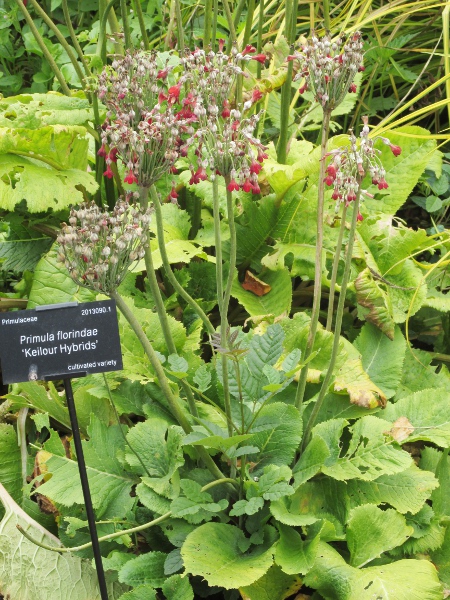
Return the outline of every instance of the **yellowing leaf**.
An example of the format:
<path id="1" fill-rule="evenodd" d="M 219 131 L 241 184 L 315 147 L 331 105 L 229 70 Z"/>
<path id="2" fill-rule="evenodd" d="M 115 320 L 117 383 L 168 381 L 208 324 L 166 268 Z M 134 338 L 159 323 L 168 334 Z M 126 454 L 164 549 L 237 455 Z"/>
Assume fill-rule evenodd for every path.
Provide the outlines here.
<path id="1" fill-rule="evenodd" d="M 349 394 L 351 403 L 367 408 L 375 408 L 379 406 L 384 407 L 386 404 L 386 397 L 382 390 L 375 385 L 364 370 L 360 359 L 351 359 L 347 361 L 338 374 L 334 383 L 334 392 L 344 392 Z"/>

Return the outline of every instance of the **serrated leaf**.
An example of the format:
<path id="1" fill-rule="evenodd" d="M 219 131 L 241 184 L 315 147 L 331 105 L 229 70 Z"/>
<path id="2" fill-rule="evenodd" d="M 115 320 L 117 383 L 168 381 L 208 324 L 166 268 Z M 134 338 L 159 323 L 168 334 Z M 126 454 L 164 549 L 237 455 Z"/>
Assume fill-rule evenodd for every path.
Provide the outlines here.
<path id="1" fill-rule="evenodd" d="M 100 595 L 96 570 L 92 568 L 90 560 L 85 560 L 68 553 L 61 554 L 40 548 L 26 539 L 16 528 L 17 523 L 34 538 L 40 542 L 54 546 L 60 545 L 59 540 L 23 511 L 7 493 L 4 487 L 0 484 L 0 500 L 6 512 L 0 523 L 0 571 L 1 593 L 6 597 L 23 600 L 66 600 L 68 588 L 72 596 L 78 600 L 100 600 Z M 113 574 L 106 574 L 108 595 L 111 600 L 117 600 L 127 587 L 117 583 Z"/>
<path id="2" fill-rule="evenodd" d="M 356 291 L 356 296 L 358 304 L 365 309 L 362 314 L 366 321 L 372 323 L 382 331 L 389 339 L 393 340 L 395 329 L 395 325 L 393 317 L 393 312 L 391 300 L 387 292 L 383 290 L 379 282 L 374 279 L 369 269 L 370 268 L 366 268 L 359 274 L 354 283 Z"/>
<path id="3" fill-rule="evenodd" d="M 311 540 L 303 540 L 298 532 L 292 528 L 284 525 L 279 525 L 280 539 L 277 545 L 275 555 L 275 561 L 282 569 L 286 574 L 306 574 L 312 567 L 315 561 L 320 537 L 318 536 Z"/>
<path id="4" fill-rule="evenodd" d="M 438 371 L 436 366 L 430 366 L 433 359 L 432 354 L 415 348 L 406 352 L 402 373 L 402 378 L 395 395 L 396 401 L 415 392 L 425 389 L 439 389 L 444 390 L 450 393 L 450 378 L 447 369 L 443 368 Z"/>
<path id="5" fill-rule="evenodd" d="M 116 457 L 118 453 L 123 453 L 125 445 L 123 437 L 118 425 L 107 427 L 93 415 L 89 429 L 89 441 L 82 441 L 93 505 L 96 510 L 96 515 L 98 519 L 109 509 L 111 513 L 109 517 L 118 516 L 123 517 L 124 511 L 131 508 L 133 500 L 130 496 L 131 489 L 136 480 L 134 476 L 124 470 L 123 464 Z M 65 506 L 71 506 L 75 504 L 84 504 L 77 463 L 63 456 L 50 456 L 45 462 L 50 479 L 39 487 L 39 493 Z"/>
<path id="6" fill-rule="evenodd" d="M 285 465 L 291 462 L 299 445 L 302 435 L 302 419 L 298 410 L 294 406 L 278 403 L 272 403 L 261 410 L 252 427 L 251 431 L 254 435 L 252 439 L 252 444 L 259 447 L 260 452 L 257 470 L 259 473 L 267 465 Z"/>
<path id="7" fill-rule="evenodd" d="M 396 474 L 384 475 L 372 481 L 350 480 L 347 484 L 348 493 L 352 507 L 367 503 L 379 505 L 388 504 L 394 507 L 399 512 L 404 514 L 408 512 L 415 514 L 420 510 L 426 500 L 431 496 L 432 492 L 438 485 L 438 481 L 431 472 L 422 470 L 412 464 L 408 469 Z"/>
<path id="8" fill-rule="evenodd" d="M 407 525 L 405 518 L 393 509 L 382 510 L 371 504 L 367 504 L 355 508 L 351 511 L 347 525 L 347 544 L 350 551 L 350 565 L 360 568 L 378 557 L 383 553 L 403 544 L 413 533 L 413 528 Z"/>
<path id="9" fill-rule="evenodd" d="M 395 404 L 388 406 L 384 415 L 386 419 L 393 422 L 401 416 L 406 417 L 414 428 L 414 432 L 407 438 L 408 443 L 420 440 L 428 441 L 445 448 L 450 447 L 450 420 L 448 412 L 448 395 L 445 390 L 429 390 L 425 389 L 409 396 L 402 398 Z"/>
<path id="10" fill-rule="evenodd" d="M 313 437 L 304 450 L 301 455 L 293 470 L 295 485 L 297 487 L 307 481 L 319 472 L 328 456 L 329 458 L 330 452 L 326 443 L 321 437 Z"/>
<path id="11" fill-rule="evenodd" d="M 242 531 L 235 526 L 219 523 L 206 523 L 188 535 L 182 547 L 181 552 L 185 567 L 188 573 L 204 577 L 208 582 L 210 586 L 220 586 L 226 589 L 234 589 L 252 584 L 265 574 L 273 563 L 273 547 L 267 548 L 265 544 L 256 546 L 251 551 L 243 552 L 240 547 L 245 541 L 245 537 Z"/>
<path id="12" fill-rule="evenodd" d="M 164 572 L 164 564 L 167 555 L 162 552 L 147 552 L 129 561 L 120 569 L 118 577 L 120 582 L 125 583 L 132 586 L 147 585 L 154 587 L 161 587 L 166 579 Z"/>
<path id="13" fill-rule="evenodd" d="M 120 596 L 120 600 L 157 600 L 156 593 L 155 589 L 150 585 L 140 585 L 136 587 L 131 591 L 126 593 Z"/>
<path id="14" fill-rule="evenodd" d="M 305 584 L 319 591 L 326 600 L 354 600 L 367 597 L 368 593 L 378 600 L 442 600 L 442 589 L 438 580 L 436 570 L 432 564 L 426 560 L 402 560 L 374 567 L 369 567 L 362 569 L 357 569 L 347 564 L 337 551 L 327 544 L 321 541 L 315 565 L 305 578 Z"/>
<path id="15" fill-rule="evenodd" d="M 211 384 L 211 374 L 206 364 L 204 364 L 197 369 L 193 378 L 194 382 L 197 386 L 200 391 L 204 392 L 208 390 Z"/>
<path id="16" fill-rule="evenodd" d="M 162 590 L 167 600 L 194 600 L 194 595 L 189 579 L 181 577 L 181 575 L 174 575 L 167 579 L 162 586 Z"/>
<path id="17" fill-rule="evenodd" d="M 313 435 L 318 435 L 326 442 L 330 452 L 330 456 L 322 468 L 322 472 L 335 479 L 346 480 L 355 478 L 370 481 L 376 479 L 382 475 L 398 473 L 408 468 L 411 464 L 411 458 L 409 454 L 397 448 L 385 438 L 384 432 L 388 429 L 386 421 L 373 416 L 360 418 L 350 429 L 352 436 L 345 455 L 341 456 L 341 444 L 340 440 L 343 429 L 347 423 L 344 419 L 335 419 L 321 423 L 313 429 Z"/>
<path id="18" fill-rule="evenodd" d="M 240 500 L 235 503 L 230 513 L 231 516 L 240 516 L 245 514 L 252 515 L 258 512 L 263 506 L 264 502 L 263 498 L 255 496 L 257 497 L 250 498 L 250 500 Z"/>
<path id="19" fill-rule="evenodd" d="M 183 454 L 181 449 L 182 437 L 181 433 L 160 419 L 147 419 L 146 421 L 138 423 L 127 432 L 127 440 L 146 467 L 145 471 L 135 453 L 126 448 L 126 460 L 134 472 L 141 476 L 148 474 L 154 477 L 169 479 L 179 467 L 184 464 Z"/>
<path id="20" fill-rule="evenodd" d="M 396 325 L 393 341 L 386 337 L 377 327 L 367 322 L 363 327 L 357 339 L 355 340 L 354 345 L 361 354 L 362 365 L 365 371 L 373 382 L 382 389 L 387 398 L 394 396 L 402 377 L 402 370 L 405 357 L 406 347 L 406 343 L 399 327 Z"/>

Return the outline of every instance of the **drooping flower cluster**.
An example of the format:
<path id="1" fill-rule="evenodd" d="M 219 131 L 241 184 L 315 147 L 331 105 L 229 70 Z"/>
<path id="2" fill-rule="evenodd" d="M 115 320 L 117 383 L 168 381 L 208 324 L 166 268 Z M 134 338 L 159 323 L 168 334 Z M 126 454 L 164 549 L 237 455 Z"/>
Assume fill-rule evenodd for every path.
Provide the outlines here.
<path id="1" fill-rule="evenodd" d="M 190 184 L 195 184 L 210 177 L 212 179 L 218 174 L 229 179 L 228 188 L 231 191 L 242 189 L 247 192 L 259 193 L 258 174 L 262 168 L 261 164 L 266 157 L 265 148 L 254 133 L 260 115 L 253 115 L 248 118 L 243 118 L 243 113 L 261 98 L 261 92 L 256 91 L 244 105 L 231 107 L 230 98 L 237 76 L 246 76 L 240 64 L 253 59 L 259 61 L 265 60 L 265 55 L 255 55 L 255 48 L 248 46 L 240 53 L 234 47 L 230 55 L 223 53 L 223 42 L 221 42 L 217 53 L 200 49 L 187 53 L 182 60 L 184 71 L 179 83 L 185 83 L 190 90 L 182 102 L 188 107 L 189 112 L 186 116 L 196 122 L 195 132 L 186 141 L 180 152 L 186 156 L 190 145 L 195 145 L 196 149 L 197 163 L 196 167 L 191 165 L 191 177 Z"/>
<path id="2" fill-rule="evenodd" d="M 125 183 L 137 183 L 143 187 L 149 187 L 163 175 L 172 171 L 179 156 L 179 148 L 184 134 L 190 135 L 194 132 L 189 122 L 175 106 L 179 102 L 180 84 L 169 87 L 167 80 L 172 67 L 167 64 L 163 67 L 158 66 L 157 54 L 140 51 L 136 53 L 128 53 L 122 58 L 114 60 L 111 67 L 106 67 L 99 77 L 98 84 L 98 96 L 107 106 L 107 118 L 102 127 L 102 145 L 98 153 L 105 158 L 107 168 L 104 175 L 111 178 L 113 174 L 111 164 L 120 158 L 126 166 Z"/>
<path id="3" fill-rule="evenodd" d="M 58 259 L 64 263 L 74 281 L 79 285 L 107 294 L 115 290 L 123 280 L 133 262 L 143 258 L 149 238 L 150 211 L 142 209 L 123 200 L 119 200 L 111 213 L 100 209 L 95 203 L 83 204 L 77 209 L 72 208 L 69 219 L 69 224 L 64 223 L 57 239 L 59 246 Z"/>
<path id="4" fill-rule="evenodd" d="M 354 79 L 357 72 L 364 70 L 363 61 L 363 44 L 360 32 L 354 32 L 346 42 L 341 37 L 333 41 L 328 33 L 319 39 L 314 32 L 311 37 L 299 52 L 293 54 L 287 59 L 299 63 L 299 68 L 294 80 L 304 78 L 305 82 L 298 91 L 302 93 L 309 88 L 314 95 L 315 100 L 321 104 L 324 109 L 332 111 L 340 104 L 348 92 L 356 92 L 356 85 Z"/>
<path id="5" fill-rule="evenodd" d="M 339 205 L 344 202 L 348 205 L 355 200 L 362 181 L 367 174 L 371 176 L 372 184 L 377 186 L 380 190 L 389 188 L 385 178 L 386 172 L 379 157 L 380 152 L 374 145 L 377 140 L 381 140 L 385 144 L 389 146 L 394 156 L 399 156 L 402 148 L 391 143 L 387 138 L 381 137 L 369 138 L 368 116 L 364 116 L 363 121 L 363 126 L 360 136 L 359 146 L 355 136 L 352 131 L 349 137 L 350 145 L 330 152 L 325 156 L 333 157 L 326 170 L 325 184 L 333 187 L 332 199 L 336 201 L 336 213 L 339 209 Z M 372 197 L 367 191 L 361 190 L 361 194 Z"/>

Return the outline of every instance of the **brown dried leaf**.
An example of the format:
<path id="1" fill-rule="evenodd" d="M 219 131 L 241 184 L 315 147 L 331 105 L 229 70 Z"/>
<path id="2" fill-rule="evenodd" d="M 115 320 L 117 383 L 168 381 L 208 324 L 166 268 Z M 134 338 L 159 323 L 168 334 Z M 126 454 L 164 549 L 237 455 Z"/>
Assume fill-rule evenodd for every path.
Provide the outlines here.
<path id="1" fill-rule="evenodd" d="M 271 291 L 271 286 L 259 279 L 253 274 L 247 270 L 245 274 L 244 282 L 241 285 L 244 290 L 249 291 L 256 295 L 260 297 L 265 295 Z"/>
<path id="2" fill-rule="evenodd" d="M 408 419 L 407 417 L 401 416 L 393 423 L 391 430 L 387 431 L 386 434 L 392 437 L 396 442 L 400 443 L 407 439 L 414 431 L 414 427 Z"/>

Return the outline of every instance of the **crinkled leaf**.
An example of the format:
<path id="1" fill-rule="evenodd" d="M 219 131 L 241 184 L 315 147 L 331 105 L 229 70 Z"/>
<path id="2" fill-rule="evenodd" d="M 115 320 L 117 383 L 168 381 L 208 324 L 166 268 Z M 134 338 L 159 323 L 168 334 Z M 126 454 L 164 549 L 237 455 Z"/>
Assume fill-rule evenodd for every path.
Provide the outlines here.
<path id="1" fill-rule="evenodd" d="M 22 499 L 22 478 L 21 457 L 20 448 L 18 444 L 16 431 L 12 425 L 4 423 L 0 423 L 0 481 L 15 501 L 20 503 Z"/>
<path id="2" fill-rule="evenodd" d="M 126 451 L 126 458 L 133 471 L 140 475 L 149 475 L 160 478 L 170 478 L 177 469 L 184 464 L 183 454 L 181 449 L 182 437 L 181 433 L 172 427 L 168 427 L 167 423 L 159 419 L 147 419 L 146 421 L 138 423 L 127 432 L 127 441 L 136 453 L 130 451 L 127 446 Z M 136 454 L 140 457 L 146 468 L 145 472 Z"/>
<path id="3" fill-rule="evenodd" d="M 252 584 L 265 574 L 273 563 L 273 547 L 268 548 L 265 544 L 256 546 L 244 553 L 241 548 L 245 541 L 244 533 L 235 526 L 219 523 L 205 523 L 188 535 L 182 547 L 181 552 L 186 570 L 189 573 L 203 577 L 207 580 L 210 586 L 220 586 L 226 589 L 234 589 Z"/>
<path id="4" fill-rule="evenodd" d="M 413 533 L 413 528 L 407 525 L 404 517 L 393 509 L 382 510 L 372 504 L 367 504 L 355 508 L 351 511 L 347 525 L 347 544 L 350 551 L 350 565 L 360 568 L 378 557 L 383 553 L 403 544 Z"/>
<path id="5" fill-rule="evenodd" d="M 7 493 L 4 487 L 0 483 L 0 499 L 7 512 L 0 523 L 0 579 L 1 593 L 6 597 L 17 600 L 66 600 L 69 589 L 71 597 L 80 600 L 100 600 L 97 575 L 89 560 L 81 559 L 70 553 L 61 554 L 40 548 L 26 539 L 16 528 L 17 523 L 34 538 L 43 543 L 54 546 L 60 545 L 60 541 L 47 531 L 20 508 Z M 116 600 L 128 588 L 114 581 L 115 577 L 106 573 L 108 595 L 111 600 Z"/>
<path id="6" fill-rule="evenodd" d="M 393 315 L 392 303 L 389 295 L 381 286 L 379 281 L 375 279 L 369 269 L 370 268 L 366 268 L 359 274 L 354 283 L 356 291 L 356 298 L 360 307 L 364 307 L 361 313 L 365 320 L 373 324 L 377 327 L 391 340 L 394 338 L 395 326 Z"/>
<path id="7" fill-rule="evenodd" d="M 94 121 L 93 108 L 86 98 L 65 95 L 54 91 L 43 94 L 23 94 L 0 99 L 0 127 L 36 129 L 48 125 L 82 125 L 88 121 Z"/>

